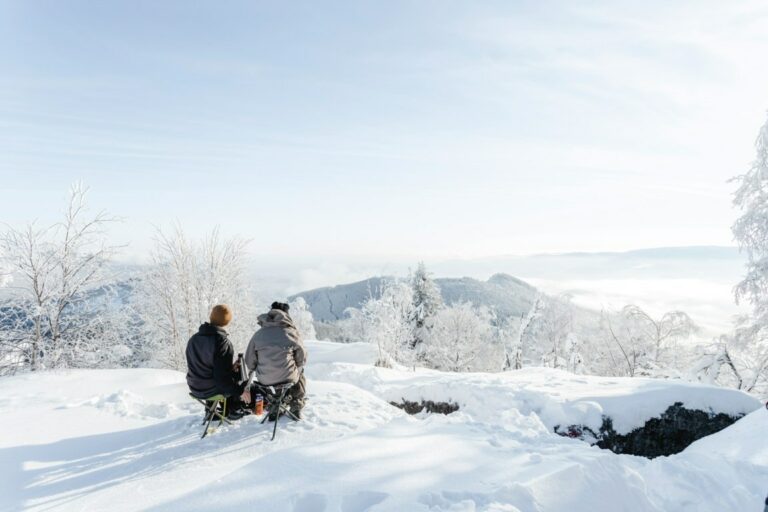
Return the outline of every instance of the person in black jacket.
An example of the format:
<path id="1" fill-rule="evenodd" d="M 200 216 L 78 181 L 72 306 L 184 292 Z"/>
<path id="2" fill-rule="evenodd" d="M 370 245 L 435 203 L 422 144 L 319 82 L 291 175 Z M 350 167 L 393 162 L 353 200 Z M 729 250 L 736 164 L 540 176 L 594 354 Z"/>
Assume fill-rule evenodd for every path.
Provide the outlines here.
<path id="1" fill-rule="evenodd" d="M 228 397 L 227 416 L 232 419 L 237 419 L 245 413 L 240 396 L 243 392 L 246 383 L 238 384 L 239 368 L 233 363 L 234 357 L 234 348 L 224 327 L 229 324 L 232 318 L 232 311 L 227 305 L 217 305 L 211 310 L 210 321 L 201 325 L 198 332 L 189 339 L 186 350 L 186 355 L 188 370 L 186 378 L 191 394 L 198 398 L 205 399 L 218 394 Z"/>

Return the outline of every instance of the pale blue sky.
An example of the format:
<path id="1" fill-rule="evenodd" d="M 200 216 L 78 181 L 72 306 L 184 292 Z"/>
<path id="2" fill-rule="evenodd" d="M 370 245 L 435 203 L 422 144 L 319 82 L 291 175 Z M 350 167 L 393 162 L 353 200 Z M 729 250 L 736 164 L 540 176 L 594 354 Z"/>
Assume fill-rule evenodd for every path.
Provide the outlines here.
<path id="1" fill-rule="evenodd" d="M 127 219 L 112 231 L 116 241 L 131 243 L 128 255 L 141 255 L 148 246 L 153 224 L 166 225 L 177 218 L 189 232 L 200 233 L 219 223 L 225 232 L 255 239 L 251 249 L 260 255 L 462 257 L 547 251 L 614 250 L 654 246 L 731 243 L 730 177 L 746 170 L 753 155 L 753 140 L 768 108 L 768 5 L 764 2 L 455 2 L 451 1 L 377 2 L 97 2 L 0 0 L 0 220 L 14 224 L 36 217 L 48 222 L 61 209 L 68 185 L 79 179 L 91 187 L 91 203 Z"/>

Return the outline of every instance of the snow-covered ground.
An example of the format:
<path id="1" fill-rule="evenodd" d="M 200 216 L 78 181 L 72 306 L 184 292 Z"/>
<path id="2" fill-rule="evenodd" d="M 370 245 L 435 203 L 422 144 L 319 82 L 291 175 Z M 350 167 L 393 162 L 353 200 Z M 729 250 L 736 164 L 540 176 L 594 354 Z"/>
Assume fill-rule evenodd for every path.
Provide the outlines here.
<path id="1" fill-rule="evenodd" d="M 506 374 L 447 374 L 425 370 L 399 371 L 371 367 L 375 355 L 370 345 L 309 342 L 309 399 L 302 423 L 283 421 L 275 441 L 269 442 L 270 428 L 250 416 L 200 441 L 201 408 L 188 397 L 183 373 L 157 370 L 67 371 L 0 379 L 0 510 L 168 510 L 191 511 L 230 510 L 287 511 L 505 511 L 759 511 L 768 489 L 768 412 L 755 400 L 741 393 L 712 387 L 664 381 L 576 376 L 553 370 L 532 369 Z M 630 431 L 678 400 L 691 407 L 734 413 L 754 412 L 722 432 L 696 442 L 680 454 L 651 460 L 613 453 L 551 433 L 554 424 L 596 424 L 604 413 L 613 417 L 618 431 Z M 454 400 L 462 409 L 451 415 L 408 415 L 386 402 L 403 399 Z"/>

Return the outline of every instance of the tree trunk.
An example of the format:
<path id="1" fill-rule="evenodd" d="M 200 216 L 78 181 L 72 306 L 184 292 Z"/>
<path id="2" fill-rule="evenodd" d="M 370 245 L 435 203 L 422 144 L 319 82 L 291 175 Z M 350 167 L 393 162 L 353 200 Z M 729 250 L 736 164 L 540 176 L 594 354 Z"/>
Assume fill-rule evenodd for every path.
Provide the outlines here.
<path id="1" fill-rule="evenodd" d="M 32 350 L 31 363 L 31 370 L 36 372 L 39 368 L 39 364 L 38 357 L 40 351 L 41 337 L 41 319 L 39 315 L 35 319 L 35 338 L 33 342 Z"/>

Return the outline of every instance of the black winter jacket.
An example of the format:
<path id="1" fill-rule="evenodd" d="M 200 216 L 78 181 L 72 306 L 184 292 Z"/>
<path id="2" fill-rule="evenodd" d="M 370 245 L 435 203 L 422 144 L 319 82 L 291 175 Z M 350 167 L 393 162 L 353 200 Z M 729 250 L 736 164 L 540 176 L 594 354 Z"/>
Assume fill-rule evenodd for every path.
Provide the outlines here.
<path id="1" fill-rule="evenodd" d="M 236 396 L 242 393 L 243 389 L 236 382 L 238 375 L 232 368 L 234 355 L 234 349 L 226 331 L 220 327 L 212 325 L 206 322 L 200 326 L 199 331 L 189 339 L 186 350 L 186 355 L 188 370 L 186 378 L 191 393 L 198 398 L 206 398 L 218 394 L 222 394 L 226 396 Z"/>

